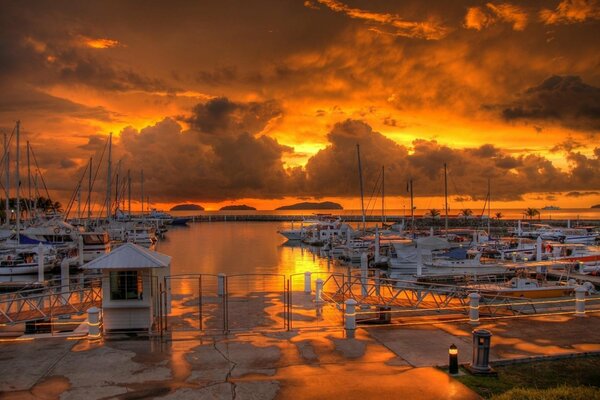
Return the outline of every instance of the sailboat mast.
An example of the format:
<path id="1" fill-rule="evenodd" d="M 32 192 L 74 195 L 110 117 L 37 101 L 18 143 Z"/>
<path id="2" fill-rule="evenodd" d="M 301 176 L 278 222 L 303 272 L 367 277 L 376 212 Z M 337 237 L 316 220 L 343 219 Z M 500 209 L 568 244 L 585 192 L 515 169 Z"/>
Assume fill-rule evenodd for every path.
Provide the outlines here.
<path id="1" fill-rule="evenodd" d="M 491 212 L 491 188 L 490 179 L 488 176 L 488 219 L 487 223 L 488 233 L 488 237 L 492 236 L 491 235 L 491 230 L 490 226 L 491 220 L 490 222 Z"/>
<path id="2" fill-rule="evenodd" d="M 131 179 L 130 172 L 129 168 L 127 173 L 128 189 L 128 211 L 129 219 L 131 216 Z"/>
<path id="3" fill-rule="evenodd" d="M 17 244 L 20 244 L 20 208 L 20 121 L 17 121 L 16 124 L 16 177 L 16 228 Z"/>
<path id="4" fill-rule="evenodd" d="M 444 164 L 444 186 L 445 206 L 445 229 L 446 237 L 448 234 L 448 196 L 447 175 L 447 166 L 445 162 Z"/>
<path id="5" fill-rule="evenodd" d="M 144 215 L 144 177 L 143 168 L 141 171 L 141 207 L 142 219 Z"/>
<path id="6" fill-rule="evenodd" d="M 5 196 L 6 194 L 5 210 L 6 226 L 8 227 L 10 220 L 10 208 L 9 204 L 10 194 L 10 157 L 9 146 L 7 136 L 5 132 L 4 137 L 4 141 L 5 163 L 6 175 Z"/>
<path id="7" fill-rule="evenodd" d="M 359 174 L 360 187 L 361 201 L 361 209 L 362 217 L 363 231 L 366 230 L 366 220 L 364 206 L 364 194 L 363 187 L 362 170 L 360 152 L 360 145 L 358 144 L 356 145 L 357 149 L 358 166 Z"/>
<path id="8" fill-rule="evenodd" d="M 78 206 L 77 210 L 78 218 L 78 223 L 80 223 L 82 215 L 81 212 L 81 192 L 82 186 L 80 182 L 77 189 L 78 191 L 77 196 L 78 194 Z"/>
<path id="9" fill-rule="evenodd" d="M 27 142 L 27 204 L 30 204 L 31 198 L 31 164 L 29 160 L 30 147 L 29 146 L 29 139 Z"/>
<path id="10" fill-rule="evenodd" d="M 121 161 L 120 159 L 117 165 L 116 177 L 115 194 L 115 203 L 117 208 L 119 208 L 119 188 L 120 190 L 119 182 L 119 178 L 121 165 Z"/>
<path id="11" fill-rule="evenodd" d="M 111 217 L 111 189 L 112 185 L 111 178 L 112 173 L 111 169 L 112 157 L 112 131 L 109 136 L 108 154 L 107 177 L 106 200 L 106 217 L 109 221 Z"/>
<path id="12" fill-rule="evenodd" d="M 386 222 L 385 213 L 385 206 L 384 202 L 385 196 L 385 168 L 386 167 L 382 166 L 382 194 L 381 198 L 382 216 L 382 224 Z M 383 224 L 382 227 L 383 229 Z"/>
<path id="13" fill-rule="evenodd" d="M 411 223 L 413 232 L 414 231 L 415 225 L 414 206 L 414 199 L 413 186 L 413 182 L 412 177 L 409 182 L 410 196 L 411 217 Z"/>
<path id="14" fill-rule="evenodd" d="M 88 196 L 87 200 L 88 206 L 88 211 L 87 215 L 88 221 L 89 223 L 91 219 L 91 203 L 92 183 L 92 157 L 90 157 L 89 161 L 88 182 Z"/>

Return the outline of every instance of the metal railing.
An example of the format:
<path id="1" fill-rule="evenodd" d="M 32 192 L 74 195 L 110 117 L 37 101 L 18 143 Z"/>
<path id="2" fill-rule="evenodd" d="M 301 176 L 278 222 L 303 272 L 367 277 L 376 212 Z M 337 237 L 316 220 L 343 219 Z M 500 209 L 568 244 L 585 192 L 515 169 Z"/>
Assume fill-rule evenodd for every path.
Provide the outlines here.
<path id="1" fill-rule="evenodd" d="M 25 290 L 0 295 L 0 324 L 10 324 L 21 323 L 45 319 L 51 319 L 56 316 L 63 316 L 83 313 L 92 306 L 101 306 L 102 293 L 101 282 L 98 278 L 73 285 L 55 286 Z"/>

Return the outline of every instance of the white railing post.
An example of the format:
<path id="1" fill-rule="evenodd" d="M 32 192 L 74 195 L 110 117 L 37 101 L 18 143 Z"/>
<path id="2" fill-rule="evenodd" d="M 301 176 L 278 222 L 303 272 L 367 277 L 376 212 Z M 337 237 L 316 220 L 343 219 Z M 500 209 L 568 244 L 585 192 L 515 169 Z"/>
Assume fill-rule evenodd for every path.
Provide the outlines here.
<path id="1" fill-rule="evenodd" d="M 226 274 L 222 273 L 219 273 L 217 277 L 218 278 L 217 293 L 220 297 L 224 296 L 225 288 L 225 280 Z"/>
<path id="2" fill-rule="evenodd" d="M 481 296 L 477 293 L 470 293 L 468 297 L 469 297 L 469 323 L 472 325 L 478 325 L 479 323 L 479 308 L 480 298 Z"/>
<path id="3" fill-rule="evenodd" d="M 310 271 L 306 271 L 304 275 L 304 293 L 306 294 L 310 294 L 311 292 L 311 273 Z"/>
<path id="4" fill-rule="evenodd" d="M 578 286 L 575 290 L 575 301 L 576 309 L 575 316 L 578 317 L 585 317 L 585 297 L 587 290 L 584 286 Z"/>
<path id="5" fill-rule="evenodd" d="M 101 338 L 100 327 L 100 311 L 97 307 L 93 307 L 87 310 L 88 316 L 88 340 L 95 340 Z"/>
<path id="6" fill-rule="evenodd" d="M 322 297 L 323 289 L 323 280 L 320 278 L 316 280 L 315 298 L 315 302 L 320 305 L 323 301 Z"/>
<path id="7" fill-rule="evenodd" d="M 361 297 L 366 298 L 368 294 L 367 281 L 368 283 L 368 256 L 366 252 L 361 253 Z"/>
<path id="8" fill-rule="evenodd" d="M 355 337 L 356 323 L 356 308 L 357 302 L 353 299 L 349 299 L 345 301 L 345 327 L 346 337 L 351 339 Z"/>

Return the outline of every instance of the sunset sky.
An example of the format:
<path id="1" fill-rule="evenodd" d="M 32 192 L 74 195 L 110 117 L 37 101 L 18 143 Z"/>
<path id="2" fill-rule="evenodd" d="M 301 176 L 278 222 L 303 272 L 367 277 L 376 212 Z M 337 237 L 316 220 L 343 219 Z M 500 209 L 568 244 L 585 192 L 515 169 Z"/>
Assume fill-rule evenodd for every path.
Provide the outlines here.
<path id="1" fill-rule="evenodd" d="M 558 206 L 586 208 L 600 203 L 600 4 L 593 0 L 494 2 L 460 1 L 273 0 L 221 1 L 40 1 L 26 2 L 2 1 L 0 21 L 0 132 L 11 135 L 16 120 L 21 120 L 22 143 L 30 141 L 52 197 L 67 203 L 91 156 L 98 163 L 110 131 L 114 134 L 113 161 L 134 176 L 134 198 L 139 198 L 139 170 L 144 169 L 146 194 L 161 209 L 180 202 L 194 202 L 210 208 L 243 203 L 265 210 L 298 200 L 334 200 L 349 208 L 359 207 L 356 144 L 360 144 L 366 197 L 371 196 L 383 165 L 389 207 L 400 208 L 407 203 L 406 182 L 412 177 L 419 208 L 443 207 L 443 164 L 447 162 L 451 208 L 482 207 L 490 178 L 494 207 Z M 97 175 L 95 202 L 102 203 L 106 174 L 104 164 Z"/>

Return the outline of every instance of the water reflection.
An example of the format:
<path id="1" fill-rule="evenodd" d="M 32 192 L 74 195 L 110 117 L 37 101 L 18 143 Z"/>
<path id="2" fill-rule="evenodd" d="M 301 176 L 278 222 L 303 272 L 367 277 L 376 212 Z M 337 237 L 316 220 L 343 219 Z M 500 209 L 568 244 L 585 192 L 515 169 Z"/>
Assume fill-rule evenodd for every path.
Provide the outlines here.
<path id="1" fill-rule="evenodd" d="M 274 273 L 287 275 L 306 272 L 327 271 L 327 261 L 318 257 L 303 244 L 291 242 L 286 242 L 285 238 L 276 232 L 281 229 L 285 229 L 290 223 L 268 222 L 233 222 L 227 223 L 220 222 L 216 223 L 194 223 L 186 228 L 172 228 L 167 234 L 166 238 L 157 245 L 157 251 L 173 256 L 171 274 L 203 273 L 208 274 L 224 273 L 228 275 L 250 273 Z"/>

